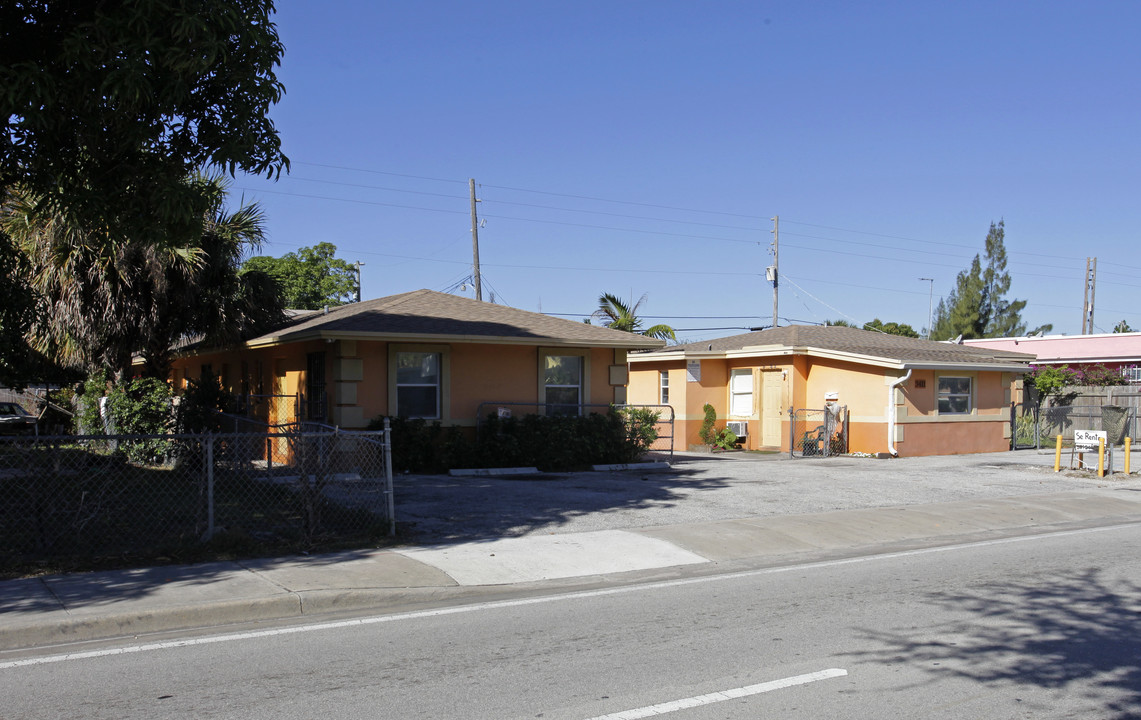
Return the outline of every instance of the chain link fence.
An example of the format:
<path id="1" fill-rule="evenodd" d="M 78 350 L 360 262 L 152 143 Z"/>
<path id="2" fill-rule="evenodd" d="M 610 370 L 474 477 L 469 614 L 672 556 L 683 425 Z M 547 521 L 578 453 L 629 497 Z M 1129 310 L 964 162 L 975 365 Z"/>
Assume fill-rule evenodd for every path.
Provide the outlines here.
<path id="1" fill-rule="evenodd" d="M 834 408 L 818 409 L 790 409 L 790 436 L 791 440 L 790 455 L 795 458 L 812 457 L 827 457 L 845 454 L 848 448 L 847 421 L 847 406 L 839 406 Z"/>
<path id="2" fill-rule="evenodd" d="M 67 564 L 77 558 L 98 566 L 98 558 L 197 558 L 204 547 L 232 548 L 235 554 L 269 554 L 312 549 L 358 546 L 395 532 L 389 432 L 288 432 L 264 428 L 258 432 L 159 435 L 75 436 L 0 438 L 0 569 L 10 573 L 45 563 Z"/>
<path id="3" fill-rule="evenodd" d="M 1063 447 L 1073 447 L 1074 430 L 1107 431 L 1107 446 L 1122 445 L 1126 437 L 1139 439 L 1138 411 L 1135 407 L 1100 405 L 1061 405 L 1049 407 L 1043 407 L 1038 410 L 1036 428 L 1038 447 L 1054 448 L 1057 435 L 1062 435 Z"/>

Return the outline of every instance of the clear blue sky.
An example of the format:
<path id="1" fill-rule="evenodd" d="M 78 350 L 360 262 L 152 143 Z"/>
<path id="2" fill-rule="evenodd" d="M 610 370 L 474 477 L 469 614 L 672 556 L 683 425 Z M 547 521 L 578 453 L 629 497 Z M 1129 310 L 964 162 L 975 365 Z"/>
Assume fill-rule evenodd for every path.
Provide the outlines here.
<path id="1" fill-rule="evenodd" d="M 1141 3 L 1119 2 L 406 2 L 282 0 L 275 18 L 286 50 L 280 74 L 288 95 L 272 112 L 294 168 L 277 183 L 238 177 L 233 191 L 262 204 L 268 216 L 268 254 L 279 255 L 326 240 L 337 245 L 339 258 L 362 262 L 365 299 L 427 287 L 473 296 L 459 285 L 472 271 L 468 177 L 478 183 L 483 298 L 530 310 L 585 318 L 604 291 L 644 302 L 639 314 L 673 325 L 688 340 L 728 335 L 771 322 L 772 290 L 763 273 L 771 261 L 772 217 L 780 215 L 781 323 L 879 319 L 926 327 L 930 283 L 937 303 L 983 245 L 991 221 L 1005 220 L 1012 299 L 1027 299 L 1027 324 L 1054 323 L 1054 332 L 1080 333 L 1086 256 L 1098 257 L 1095 328 L 1108 333 L 1122 319 L 1140 329 L 1141 133 Z"/>

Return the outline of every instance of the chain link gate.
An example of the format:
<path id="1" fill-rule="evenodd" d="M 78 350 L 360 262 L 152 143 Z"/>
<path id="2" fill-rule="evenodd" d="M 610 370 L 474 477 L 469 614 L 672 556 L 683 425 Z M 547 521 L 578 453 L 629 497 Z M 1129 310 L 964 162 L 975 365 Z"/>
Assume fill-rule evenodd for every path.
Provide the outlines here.
<path id="1" fill-rule="evenodd" d="M 1012 450 L 1038 448 L 1040 444 L 1039 433 L 1040 429 L 1039 416 L 1040 409 L 1036 401 L 1028 398 L 1019 403 L 1012 401 L 1010 405 L 1010 434 Z"/>
<path id="2" fill-rule="evenodd" d="M 828 457 L 847 453 L 848 442 L 847 427 L 848 410 L 846 406 L 833 406 L 825 409 L 790 409 L 790 455 L 795 458 L 812 457 Z"/>

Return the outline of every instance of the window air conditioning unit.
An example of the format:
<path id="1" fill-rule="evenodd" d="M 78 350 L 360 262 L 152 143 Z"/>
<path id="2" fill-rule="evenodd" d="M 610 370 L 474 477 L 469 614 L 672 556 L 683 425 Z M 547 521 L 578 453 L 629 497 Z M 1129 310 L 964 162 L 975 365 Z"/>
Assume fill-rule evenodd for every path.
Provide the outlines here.
<path id="1" fill-rule="evenodd" d="M 743 438 L 747 436 L 748 428 L 747 422 L 743 421 L 728 421 L 726 424 L 727 429 L 739 438 Z"/>

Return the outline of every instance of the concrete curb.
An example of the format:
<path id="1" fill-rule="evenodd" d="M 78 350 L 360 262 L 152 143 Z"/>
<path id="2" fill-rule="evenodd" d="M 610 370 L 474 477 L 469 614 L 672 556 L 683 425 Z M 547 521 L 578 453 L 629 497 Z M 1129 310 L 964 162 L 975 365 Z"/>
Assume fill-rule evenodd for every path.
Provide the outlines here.
<path id="1" fill-rule="evenodd" d="M 592 471 L 644 471 L 669 470 L 673 467 L 667 462 L 646 462 L 642 463 L 629 463 L 619 464 L 597 465 L 592 466 Z"/>
<path id="2" fill-rule="evenodd" d="M 301 598 L 292 593 L 273 597 L 213 602 L 196 605 L 171 608 L 160 608 L 144 611 L 113 612 L 100 616 L 35 621 L 14 627 L 0 628 L 0 650 L 11 650 L 177 630 L 183 630 L 246 622 L 294 617 L 302 614 Z"/>
<path id="3" fill-rule="evenodd" d="M 486 468 L 464 469 L 452 469 L 448 471 L 449 476 L 456 477 L 472 477 L 526 475 L 541 473 L 536 467 L 516 467 L 514 468 Z"/>

